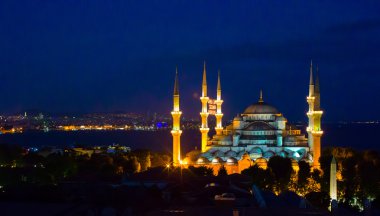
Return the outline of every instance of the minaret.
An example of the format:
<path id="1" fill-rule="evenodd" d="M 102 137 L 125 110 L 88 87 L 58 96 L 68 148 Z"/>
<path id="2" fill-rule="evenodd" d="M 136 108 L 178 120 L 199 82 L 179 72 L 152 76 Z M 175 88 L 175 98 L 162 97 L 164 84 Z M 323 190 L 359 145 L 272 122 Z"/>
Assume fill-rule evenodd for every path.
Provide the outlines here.
<path id="1" fill-rule="evenodd" d="M 201 125 L 200 130 L 202 134 L 201 143 L 201 151 L 204 152 L 207 150 L 208 133 L 209 131 L 207 119 L 209 114 L 208 111 L 207 107 L 209 99 L 209 97 L 207 97 L 207 89 L 206 70 L 206 63 L 204 62 L 203 76 L 202 85 L 202 95 L 200 98 L 202 105 L 202 110 L 200 114 L 201 118 Z"/>
<path id="2" fill-rule="evenodd" d="M 216 131 L 216 135 L 222 135 L 223 130 L 222 121 L 223 114 L 222 111 L 222 105 L 223 101 L 221 98 L 221 88 L 220 75 L 220 71 L 218 71 L 218 75 L 217 90 L 217 99 L 215 102 L 217 106 L 217 111 L 215 115 L 216 117 L 216 125 L 215 129 Z"/>
<path id="3" fill-rule="evenodd" d="M 314 119 L 313 120 L 314 102 L 315 99 L 314 94 L 314 90 L 313 73 L 312 62 L 311 60 L 310 69 L 309 90 L 309 93 L 307 97 L 307 102 L 309 106 L 308 113 L 307 111 L 308 121 L 308 125 L 307 129 L 308 135 L 308 144 L 310 148 L 311 151 L 313 151 L 313 142 L 312 131 Z"/>
<path id="4" fill-rule="evenodd" d="M 321 119 L 323 112 L 320 107 L 320 95 L 319 74 L 318 67 L 317 65 L 316 77 L 314 93 L 315 98 L 314 105 L 314 127 L 312 132 L 313 136 L 313 140 L 314 150 L 313 148 L 314 154 L 314 162 L 316 159 L 316 161 L 315 165 L 319 166 L 319 160 L 321 153 L 321 137 L 323 133 L 321 126 Z"/>
<path id="5" fill-rule="evenodd" d="M 308 125 L 307 129 L 308 135 L 308 143 L 310 150 L 313 154 L 313 167 L 319 168 L 319 160 L 321 152 L 321 136 L 323 135 L 323 131 L 321 129 L 321 117 L 323 113 L 320 109 L 320 103 L 319 98 L 320 100 L 319 89 L 319 78 L 317 77 L 316 87 L 314 84 L 313 73 L 313 67 L 311 61 L 310 71 L 309 94 L 307 98 L 307 101 L 309 105 L 309 109 L 307 113 L 308 119 Z"/>
<path id="6" fill-rule="evenodd" d="M 171 133 L 173 137 L 173 165 L 176 166 L 180 164 L 181 160 L 180 141 L 180 137 L 182 132 L 180 128 L 180 117 L 182 113 L 180 110 L 179 95 L 179 94 L 178 72 L 176 68 L 176 73 L 174 86 L 173 103 L 173 110 L 171 113 L 173 120 L 173 125 Z"/>

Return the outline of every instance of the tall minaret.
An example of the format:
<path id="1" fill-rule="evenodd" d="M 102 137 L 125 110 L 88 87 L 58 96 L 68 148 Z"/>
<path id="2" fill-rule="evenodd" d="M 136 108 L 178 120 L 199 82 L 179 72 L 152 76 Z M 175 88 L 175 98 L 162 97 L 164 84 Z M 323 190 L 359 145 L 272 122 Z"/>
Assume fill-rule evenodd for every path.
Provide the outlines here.
<path id="1" fill-rule="evenodd" d="M 310 77 L 309 90 L 309 94 L 307 98 L 307 101 L 309 105 L 309 109 L 307 113 L 308 119 L 308 125 L 307 129 L 308 135 L 308 144 L 313 154 L 313 167 L 319 167 L 319 160 L 321 152 L 321 136 L 323 135 L 323 131 L 321 129 L 321 117 L 323 113 L 320 109 L 320 102 L 319 83 L 319 79 L 317 75 L 316 84 L 314 86 L 313 71 L 312 61 L 311 63 L 310 68 Z"/>
<path id="2" fill-rule="evenodd" d="M 220 75 L 220 71 L 218 71 L 218 75 L 217 90 L 217 99 L 215 102 L 217 106 L 217 111 L 215 115 L 216 117 L 216 125 L 215 129 L 216 131 L 216 135 L 222 135 L 223 128 L 222 123 L 222 119 L 223 115 L 222 110 L 221 111 L 223 101 L 221 98 L 221 88 Z"/>
<path id="3" fill-rule="evenodd" d="M 209 131 L 207 119 L 209 114 L 208 113 L 207 104 L 208 106 L 209 97 L 207 97 L 207 89 L 206 70 L 206 63 L 204 62 L 203 76 L 202 87 L 202 95 L 200 98 L 202 105 L 202 110 L 200 114 L 201 116 L 201 125 L 200 130 L 202 134 L 201 147 L 201 151 L 204 152 L 207 150 L 208 133 Z"/>
<path id="4" fill-rule="evenodd" d="M 315 166 L 319 166 L 319 160 L 321 153 L 321 137 L 323 133 L 321 126 L 321 119 L 323 112 L 320 107 L 320 95 L 319 74 L 318 67 L 317 65 L 316 77 L 314 93 L 315 98 L 314 105 L 314 127 L 312 132 L 313 136 L 313 141 L 314 147 L 313 152 L 314 150 L 314 164 Z"/>
<path id="5" fill-rule="evenodd" d="M 182 132 L 180 128 L 180 117 L 182 113 L 180 110 L 179 93 L 178 72 L 176 68 L 176 73 L 174 86 L 173 103 L 173 110 L 171 113 L 173 120 L 173 125 L 171 133 L 173 137 L 173 165 L 175 166 L 179 165 L 181 160 L 180 141 L 180 137 Z"/>
<path id="6" fill-rule="evenodd" d="M 311 60 L 310 69 L 309 90 L 309 93 L 307 97 L 307 102 L 309 106 L 309 109 L 307 113 L 308 119 L 308 125 L 307 129 L 308 135 L 308 144 L 312 152 L 313 150 L 313 143 L 312 130 L 314 122 L 313 116 L 314 108 L 314 99 L 315 101 L 314 92 L 313 71 L 312 65 L 312 61 Z"/>

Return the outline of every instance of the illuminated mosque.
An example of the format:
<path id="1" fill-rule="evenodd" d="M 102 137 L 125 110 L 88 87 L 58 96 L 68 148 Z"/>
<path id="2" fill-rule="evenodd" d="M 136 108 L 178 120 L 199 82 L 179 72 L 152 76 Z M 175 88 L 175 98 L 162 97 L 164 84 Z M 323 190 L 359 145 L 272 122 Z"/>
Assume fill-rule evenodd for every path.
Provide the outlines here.
<path id="1" fill-rule="evenodd" d="M 261 91 L 257 102 L 250 105 L 239 115 L 235 117 L 230 125 L 223 127 L 222 122 L 223 115 L 222 108 L 223 103 L 221 86 L 220 73 L 218 73 L 217 90 L 217 94 L 216 99 L 209 98 L 207 92 L 206 66 L 204 63 L 202 86 L 202 94 L 200 98 L 202 107 L 200 112 L 201 120 L 200 133 L 201 131 L 201 153 L 196 161 L 191 161 L 188 156 L 181 160 L 180 141 L 180 137 L 182 132 L 180 128 L 180 117 L 182 113 L 179 106 L 178 72 L 176 75 L 174 89 L 174 108 L 172 112 L 173 122 L 173 128 L 171 132 L 173 137 L 173 164 L 186 166 L 190 165 L 212 167 L 216 173 L 220 167 L 224 166 L 228 173 L 239 173 L 243 170 L 255 164 L 266 169 L 267 162 L 273 155 L 290 158 L 293 163 L 293 167 L 298 167 L 297 162 L 301 160 L 307 161 L 314 167 L 319 167 L 319 162 L 321 143 L 321 137 L 324 133 L 321 129 L 321 117 L 323 112 L 320 108 L 320 100 L 319 79 L 317 75 L 314 82 L 312 63 L 310 66 L 310 71 L 309 92 L 306 98 L 309 108 L 307 113 L 308 121 L 308 125 L 306 129 L 307 135 L 301 132 L 301 130 L 287 123 L 287 119 L 283 115 L 277 108 L 265 102 Z M 215 114 L 216 122 L 215 130 L 216 134 L 212 137 L 209 137 L 208 117 Z"/>

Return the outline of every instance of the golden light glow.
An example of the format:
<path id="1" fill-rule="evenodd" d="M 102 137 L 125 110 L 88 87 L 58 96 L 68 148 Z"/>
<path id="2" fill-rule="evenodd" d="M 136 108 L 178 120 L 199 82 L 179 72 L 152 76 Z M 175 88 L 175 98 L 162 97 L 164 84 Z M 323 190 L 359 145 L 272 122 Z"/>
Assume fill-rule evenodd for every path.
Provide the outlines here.
<path id="1" fill-rule="evenodd" d="M 173 137 L 173 153 L 172 151 L 173 157 L 173 163 L 174 165 L 178 165 L 179 161 L 181 160 L 181 156 L 180 137 L 182 133 L 180 123 L 180 118 L 182 114 L 180 110 L 180 98 L 178 88 L 178 76 L 176 73 L 175 88 L 173 98 L 173 110 L 171 113 L 173 121 L 171 133 Z"/>

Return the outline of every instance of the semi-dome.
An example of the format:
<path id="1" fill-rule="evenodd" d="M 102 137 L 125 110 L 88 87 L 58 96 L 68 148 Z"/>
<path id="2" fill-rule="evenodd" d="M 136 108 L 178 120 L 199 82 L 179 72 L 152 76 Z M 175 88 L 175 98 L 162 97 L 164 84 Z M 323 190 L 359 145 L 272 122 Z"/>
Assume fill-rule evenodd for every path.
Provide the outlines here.
<path id="1" fill-rule="evenodd" d="M 236 157 L 237 155 L 238 154 L 234 151 L 230 150 L 225 153 L 225 157 Z"/>
<path id="2" fill-rule="evenodd" d="M 249 106 L 245 109 L 244 114 L 278 114 L 279 112 L 275 107 L 264 102 L 259 102 L 254 104 L 253 104 Z"/>
<path id="3" fill-rule="evenodd" d="M 236 117 L 235 116 L 233 120 L 236 121 L 242 121 L 242 119 L 238 114 Z"/>
<path id="4" fill-rule="evenodd" d="M 215 164 L 220 164 L 224 162 L 222 159 L 223 158 L 217 157 L 216 157 L 212 159 L 212 163 Z"/>
<path id="5" fill-rule="evenodd" d="M 268 159 L 274 156 L 276 154 L 272 151 L 268 151 L 264 153 L 263 156 L 264 158 Z"/>
<path id="6" fill-rule="evenodd" d="M 223 157 L 225 153 L 222 151 L 218 150 L 216 151 L 212 154 L 216 157 Z"/>
<path id="7" fill-rule="evenodd" d="M 238 162 L 238 160 L 236 159 L 237 158 L 231 157 L 226 160 L 227 164 L 237 164 Z"/>
<path id="8" fill-rule="evenodd" d="M 199 157 L 196 163 L 198 164 L 202 164 L 209 163 L 209 160 L 207 158 L 203 157 Z"/>

